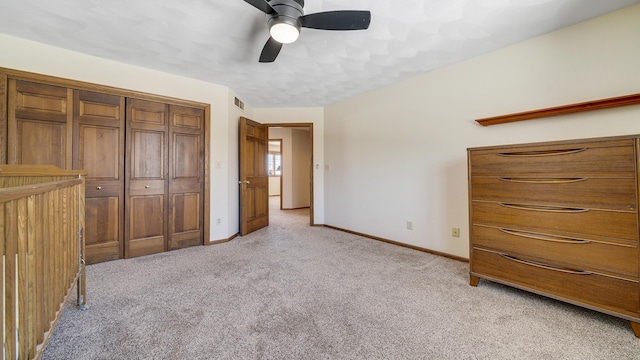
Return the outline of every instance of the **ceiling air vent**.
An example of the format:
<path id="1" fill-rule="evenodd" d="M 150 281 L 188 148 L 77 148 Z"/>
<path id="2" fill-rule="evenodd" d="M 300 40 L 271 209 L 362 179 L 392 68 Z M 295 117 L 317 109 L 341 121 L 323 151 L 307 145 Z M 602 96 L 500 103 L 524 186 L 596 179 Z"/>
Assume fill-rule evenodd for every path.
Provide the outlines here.
<path id="1" fill-rule="evenodd" d="M 242 110 L 244 110 L 244 104 L 241 100 L 236 97 L 234 97 L 234 101 L 236 106 Z"/>

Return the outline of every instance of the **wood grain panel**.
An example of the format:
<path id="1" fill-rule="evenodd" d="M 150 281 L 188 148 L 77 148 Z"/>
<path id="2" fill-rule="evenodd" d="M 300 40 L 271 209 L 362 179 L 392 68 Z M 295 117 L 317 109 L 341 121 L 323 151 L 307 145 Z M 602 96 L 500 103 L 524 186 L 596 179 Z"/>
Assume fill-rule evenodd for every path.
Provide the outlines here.
<path id="1" fill-rule="evenodd" d="M 9 80 L 8 90 L 7 161 L 12 164 L 52 165 L 69 170 L 72 166 L 72 112 L 69 107 L 72 101 L 72 92 L 68 89 L 60 87 L 15 80 Z"/>
<path id="2" fill-rule="evenodd" d="M 165 205 L 164 198 L 161 194 L 156 196 L 133 196 L 129 198 L 130 206 L 129 218 L 132 225 L 130 228 L 130 239 L 135 240 L 146 238 L 161 236 L 164 234 L 164 219 L 163 215 Z"/>
<path id="3" fill-rule="evenodd" d="M 117 123 L 120 119 L 120 108 L 119 104 L 112 104 L 114 103 L 107 104 L 99 102 L 87 100 L 80 100 L 79 107 L 79 116 L 89 118 L 100 119 L 108 123 L 112 121 Z"/>
<path id="4" fill-rule="evenodd" d="M 474 260 L 471 271 L 537 291 L 568 299 L 572 301 L 598 307 L 636 317 L 640 311 L 640 303 L 638 281 L 612 277 L 593 272 L 583 271 L 583 269 L 553 269 L 553 267 L 544 267 L 544 264 L 524 263 L 499 254 L 474 248 L 473 253 Z"/>
<path id="5" fill-rule="evenodd" d="M 120 250 L 121 246 L 120 224 L 120 210 L 123 204 L 120 204 L 118 195 L 111 197 L 87 197 L 85 201 L 85 227 L 84 234 L 88 251 L 86 257 L 86 261 L 91 264 L 121 258 Z"/>
<path id="6" fill-rule="evenodd" d="M 87 180 L 120 180 L 122 171 L 120 157 L 122 156 L 120 140 L 120 131 L 122 130 L 117 127 L 109 127 L 90 125 L 79 125 L 79 141 L 78 162 L 79 166 L 88 172 Z"/>
<path id="7" fill-rule="evenodd" d="M 119 221 L 119 210 L 120 206 L 118 197 L 96 197 L 87 199 L 86 200 L 85 236 L 87 237 L 87 245 L 103 243 L 118 242 L 118 230 L 120 226 Z"/>
<path id="8" fill-rule="evenodd" d="M 522 204 L 502 204 L 490 202 L 472 201 L 472 208 L 474 219 L 474 224 L 483 224 L 500 227 L 541 232 L 549 232 L 556 235 L 565 236 L 574 236 L 587 235 L 603 237 L 624 239 L 630 241 L 638 241 L 638 229 L 637 214 L 633 212 L 617 212 L 586 209 L 542 208 L 524 208 Z"/>
<path id="9" fill-rule="evenodd" d="M 16 164 L 47 165 L 53 165 L 64 169 L 66 165 L 65 162 L 67 150 L 66 137 L 66 124 L 56 123 L 50 123 L 20 119 L 18 119 L 17 126 L 17 141 Z"/>
<path id="10" fill-rule="evenodd" d="M 173 158 L 177 160 L 173 162 L 174 166 L 172 179 L 185 178 L 196 178 L 197 182 L 201 176 L 202 159 L 200 155 L 202 153 L 201 146 L 201 134 L 180 134 L 174 133 L 172 145 L 173 149 Z"/>
<path id="11" fill-rule="evenodd" d="M 174 233 L 180 233 L 188 231 L 200 230 L 201 222 L 201 199 L 199 193 L 194 193 L 192 194 L 175 194 L 172 196 L 173 208 Z"/>
<path id="12" fill-rule="evenodd" d="M 532 177 L 578 177 L 582 176 L 601 177 L 635 177 L 635 155 L 632 140 L 621 140 L 616 142 L 599 142 L 537 146 L 526 146 L 514 148 L 502 147 L 497 149 L 481 150 L 471 152 L 471 170 L 474 176 L 501 175 L 508 174 L 514 176 L 526 175 Z"/>
<path id="13" fill-rule="evenodd" d="M 23 81 L 16 81 L 15 114 L 16 117 L 43 121 L 51 121 L 65 123 L 67 122 L 67 115 L 71 110 L 69 106 L 71 101 L 68 97 L 67 89 L 63 87 L 54 86 Z"/>
<path id="14" fill-rule="evenodd" d="M 140 108 L 131 108 L 131 116 L 129 120 L 134 124 L 166 125 L 166 111 L 162 108 L 158 109 Z"/>
<path id="15" fill-rule="evenodd" d="M 181 128 L 194 129 L 198 130 L 202 129 L 203 123 L 203 112 L 201 109 L 189 108 L 182 107 L 182 109 L 190 109 L 185 111 L 184 110 L 178 113 L 174 113 L 172 117 L 172 126 L 177 128 Z"/>
<path id="16" fill-rule="evenodd" d="M 639 260 L 638 243 L 617 241 L 606 242 L 594 240 L 587 238 L 575 238 L 559 237 L 543 232 L 536 233 L 519 231 L 510 229 L 473 225 L 474 246 L 491 249 L 505 253 L 533 257 L 551 264 L 562 265 L 569 267 L 579 267 L 583 269 L 616 273 L 629 276 L 638 276 Z"/>
<path id="17" fill-rule="evenodd" d="M 476 200 L 558 206 L 583 207 L 624 211 L 633 211 L 637 208 L 636 199 L 636 181 L 633 177 L 619 178 L 602 178 L 572 177 L 553 178 L 541 177 L 531 178 L 507 176 L 485 177 L 476 176 L 470 180 L 473 191 L 472 196 Z"/>
<path id="18" fill-rule="evenodd" d="M 159 161 L 158 154 L 165 154 L 165 133 L 161 131 L 137 130 L 132 130 L 128 135 L 133 138 L 133 144 L 129 155 L 133 163 L 132 170 L 131 179 L 163 179 L 165 165 L 163 161 Z"/>

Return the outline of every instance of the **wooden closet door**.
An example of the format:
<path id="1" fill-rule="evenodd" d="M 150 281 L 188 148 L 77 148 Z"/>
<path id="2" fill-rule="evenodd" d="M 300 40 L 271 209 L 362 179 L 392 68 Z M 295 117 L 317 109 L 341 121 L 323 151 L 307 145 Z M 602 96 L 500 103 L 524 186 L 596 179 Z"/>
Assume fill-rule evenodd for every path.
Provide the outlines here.
<path id="1" fill-rule="evenodd" d="M 7 162 L 13 164 L 54 165 L 63 169 L 72 169 L 72 115 L 71 107 L 73 91 L 67 88 L 11 79 L 9 80 L 8 105 Z"/>
<path id="2" fill-rule="evenodd" d="M 74 136 L 73 157 L 74 169 L 86 169 L 85 222 L 84 236 L 86 247 L 85 260 L 90 264 L 122 258 L 124 254 L 123 232 L 124 228 L 124 122 L 125 108 L 124 97 L 84 91 L 74 90 Z"/>
<path id="3" fill-rule="evenodd" d="M 204 131 L 204 111 L 201 109 L 172 105 L 170 109 L 170 121 L 169 162 L 170 175 L 169 188 L 169 240 L 168 248 L 171 250 L 203 244 L 203 186 L 204 164 L 203 157 Z"/>
<path id="4" fill-rule="evenodd" d="M 160 103 L 136 99 L 127 99 L 127 106 L 126 175 L 125 257 L 128 258 L 166 251 L 167 247 L 167 201 L 168 175 L 167 157 L 168 141 L 168 106 Z"/>

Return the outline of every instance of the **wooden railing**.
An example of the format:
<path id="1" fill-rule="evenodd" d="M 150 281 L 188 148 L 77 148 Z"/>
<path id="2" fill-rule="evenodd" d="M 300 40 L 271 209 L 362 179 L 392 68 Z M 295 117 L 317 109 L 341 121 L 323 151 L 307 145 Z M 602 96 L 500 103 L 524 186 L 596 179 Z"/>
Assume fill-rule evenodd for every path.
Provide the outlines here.
<path id="1" fill-rule="evenodd" d="M 84 223 L 84 171 L 65 171 L 52 166 L 0 165 L 0 251 L 2 255 L 2 273 L 3 291 L 0 310 L 4 325 L 1 330 L 3 340 L 2 359 L 28 359 L 39 358 L 60 315 L 73 286 L 77 282 L 78 306 L 83 308 L 86 303 L 83 258 L 84 245 L 82 234 Z"/>

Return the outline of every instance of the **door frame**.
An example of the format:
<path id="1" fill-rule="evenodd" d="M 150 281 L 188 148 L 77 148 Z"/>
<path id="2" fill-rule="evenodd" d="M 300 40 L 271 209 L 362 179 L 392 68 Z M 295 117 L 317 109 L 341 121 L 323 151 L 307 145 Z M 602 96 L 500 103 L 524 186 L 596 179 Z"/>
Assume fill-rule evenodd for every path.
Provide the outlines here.
<path id="1" fill-rule="evenodd" d="M 314 181 L 314 144 L 313 127 L 313 123 L 268 123 L 262 124 L 269 128 L 283 127 L 286 128 L 294 128 L 305 127 L 309 129 L 309 132 L 311 148 L 309 161 L 310 181 L 310 213 L 309 226 L 315 226 L 314 217 L 314 190 L 315 186 Z M 282 209 L 282 188 L 281 191 L 281 202 L 280 206 Z M 281 181 L 282 184 L 282 178 Z"/>

